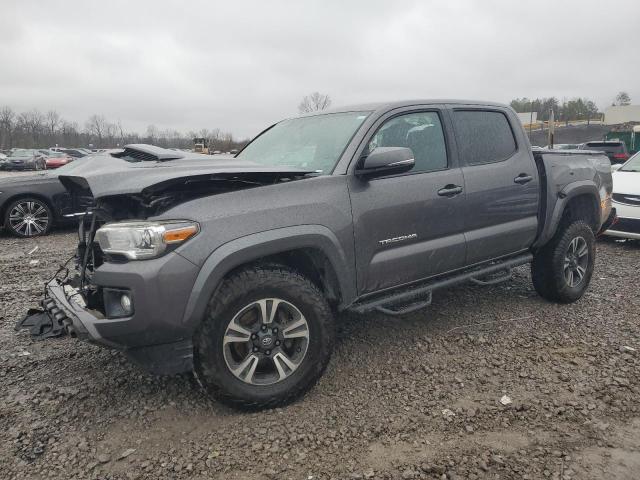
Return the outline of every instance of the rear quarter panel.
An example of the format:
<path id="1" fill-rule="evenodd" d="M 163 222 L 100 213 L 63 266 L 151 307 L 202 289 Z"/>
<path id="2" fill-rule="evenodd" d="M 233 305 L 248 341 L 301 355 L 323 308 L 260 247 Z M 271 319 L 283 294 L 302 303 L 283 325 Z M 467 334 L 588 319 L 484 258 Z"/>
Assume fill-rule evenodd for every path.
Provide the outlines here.
<path id="1" fill-rule="evenodd" d="M 611 210 L 612 178 L 610 161 L 606 155 L 575 151 L 564 151 L 558 152 L 539 150 L 535 152 L 536 161 L 541 163 L 546 179 L 546 198 L 545 207 L 543 212 L 544 222 L 542 231 L 534 246 L 538 247 L 545 244 L 555 233 L 565 207 L 571 199 L 578 195 L 586 194 L 592 196 L 597 204 L 600 226 L 607 218 Z"/>

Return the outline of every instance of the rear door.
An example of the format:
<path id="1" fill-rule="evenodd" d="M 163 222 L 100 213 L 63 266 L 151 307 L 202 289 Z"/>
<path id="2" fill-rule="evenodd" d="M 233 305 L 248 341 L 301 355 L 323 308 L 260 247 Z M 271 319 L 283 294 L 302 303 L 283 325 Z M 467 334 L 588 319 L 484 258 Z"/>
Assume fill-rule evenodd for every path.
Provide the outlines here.
<path id="1" fill-rule="evenodd" d="M 518 119 L 510 110 L 497 107 L 455 106 L 451 111 L 459 157 L 465 182 L 465 201 L 464 216 L 467 251 L 467 266 L 526 250 L 535 240 L 538 222 L 537 217 L 540 188 L 538 174 L 528 141 L 524 136 Z"/>
<path id="2" fill-rule="evenodd" d="M 412 149 L 416 164 L 410 172 L 365 180 L 350 174 L 349 185 L 353 216 L 359 293 L 368 293 L 408 283 L 459 268 L 464 265 L 465 251 L 462 211 L 464 203 L 463 180 L 461 169 L 455 164 L 447 116 L 438 108 L 414 109 L 397 110 L 382 117 L 372 129 L 373 133 L 367 137 L 357 153 L 356 159 L 377 147 L 407 147 Z"/>

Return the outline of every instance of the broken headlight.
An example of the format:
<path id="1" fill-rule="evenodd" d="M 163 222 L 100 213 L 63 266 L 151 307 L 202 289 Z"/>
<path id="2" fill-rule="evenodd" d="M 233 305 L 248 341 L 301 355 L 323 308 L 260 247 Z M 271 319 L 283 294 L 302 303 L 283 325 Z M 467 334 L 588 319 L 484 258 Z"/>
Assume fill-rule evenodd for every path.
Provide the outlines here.
<path id="1" fill-rule="evenodd" d="M 103 252 L 108 255 L 122 256 L 130 260 L 141 260 L 155 258 L 182 243 L 197 234 L 199 230 L 199 226 L 195 221 L 175 221 L 161 222 L 123 222 L 107 224 L 97 230 L 95 238 Z"/>

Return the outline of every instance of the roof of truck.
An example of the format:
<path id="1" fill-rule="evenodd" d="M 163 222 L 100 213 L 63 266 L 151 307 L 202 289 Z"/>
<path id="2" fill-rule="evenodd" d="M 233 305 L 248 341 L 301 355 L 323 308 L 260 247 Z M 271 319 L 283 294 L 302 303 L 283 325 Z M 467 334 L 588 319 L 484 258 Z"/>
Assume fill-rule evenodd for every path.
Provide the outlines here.
<path id="1" fill-rule="evenodd" d="M 503 108 L 508 106 L 504 104 L 496 102 L 471 100 L 451 99 L 417 99 L 415 100 L 408 100 L 385 102 L 368 103 L 344 106 L 318 111 L 308 113 L 301 116 L 311 116 L 321 114 L 361 111 L 385 111 L 409 106 L 420 105 L 448 104 L 471 105 L 491 106 Z"/>

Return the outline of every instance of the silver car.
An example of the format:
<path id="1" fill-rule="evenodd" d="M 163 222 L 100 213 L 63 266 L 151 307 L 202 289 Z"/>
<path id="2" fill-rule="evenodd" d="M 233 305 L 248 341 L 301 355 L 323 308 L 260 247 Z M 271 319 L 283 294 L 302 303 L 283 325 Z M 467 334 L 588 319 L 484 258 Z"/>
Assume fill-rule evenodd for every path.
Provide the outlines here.
<path id="1" fill-rule="evenodd" d="M 7 170 L 46 170 L 46 160 L 44 155 L 41 151 L 33 149 L 16 149 L 5 159 L 0 161 L 0 169 Z"/>

